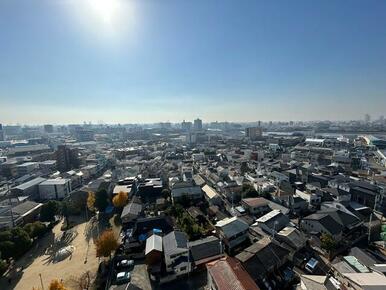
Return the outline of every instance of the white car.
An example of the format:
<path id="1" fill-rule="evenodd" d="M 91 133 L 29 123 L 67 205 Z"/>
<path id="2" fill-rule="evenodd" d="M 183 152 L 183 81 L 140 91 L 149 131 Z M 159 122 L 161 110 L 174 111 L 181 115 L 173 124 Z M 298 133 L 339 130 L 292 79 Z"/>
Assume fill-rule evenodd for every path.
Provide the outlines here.
<path id="1" fill-rule="evenodd" d="M 134 260 L 129 260 L 126 259 L 119 261 L 116 266 L 118 267 L 116 268 L 132 268 L 134 265 Z"/>
<path id="2" fill-rule="evenodd" d="M 131 276 L 130 272 L 124 271 L 126 272 L 121 272 L 117 273 L 116 278 L 116 283 L 117 285 L 126 283 L 130 282 L 131 278 Z"/>

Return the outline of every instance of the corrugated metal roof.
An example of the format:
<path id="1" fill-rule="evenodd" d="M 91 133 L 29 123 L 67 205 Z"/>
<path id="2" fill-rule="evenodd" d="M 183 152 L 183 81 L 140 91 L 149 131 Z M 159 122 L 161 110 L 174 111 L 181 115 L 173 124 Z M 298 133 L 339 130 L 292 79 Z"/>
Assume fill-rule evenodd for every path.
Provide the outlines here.
<path id="1" fill-rule="evenodd" d="M 146 255 L 152 251 L 155 250 L 161 252 L 162 252 L 162 243 L 163 245 L 162 237 L 155 234 L 151 235 L 146 241 L 145 255 Z"/>
<path id="2" fill-rule="evenodd" d="M 212 278 L 218 289 L 225 290 L 258 290 L 260 289 L 253 280 L 248 273 L 236 259 L 230 257 L 226 257 L 207 264 L 207 268 L 209 273 Z"/>
<path id="3" fill-rule="evenodd" d="M 20 190 L 25 190 L 33 186 L 34 186 L 38 185 L 46 180 L 47 179 L 40 177 L 38 177 L 34 179 L 19 185 L 14 188 Z"/>

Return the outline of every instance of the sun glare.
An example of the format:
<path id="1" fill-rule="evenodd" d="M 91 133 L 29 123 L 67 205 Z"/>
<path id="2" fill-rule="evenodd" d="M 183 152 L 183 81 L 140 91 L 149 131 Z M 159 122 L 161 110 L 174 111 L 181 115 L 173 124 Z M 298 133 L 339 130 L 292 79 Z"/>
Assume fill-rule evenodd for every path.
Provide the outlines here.
<path id="1" fill-rule="evenodd" d="M 115 17 L 119 7 L 119 3 L 118 0 L 88 0 L 92 9 L 96 15 L 98 17 L 104 22 L 108 24 L 111 24 Z"/>

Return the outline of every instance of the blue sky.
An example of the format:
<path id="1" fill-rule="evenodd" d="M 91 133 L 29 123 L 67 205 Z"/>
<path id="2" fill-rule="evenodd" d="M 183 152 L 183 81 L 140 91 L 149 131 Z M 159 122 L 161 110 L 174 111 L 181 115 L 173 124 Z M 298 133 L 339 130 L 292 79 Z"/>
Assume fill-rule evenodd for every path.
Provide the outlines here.
<path id="1" fill-rule="evenodd" d="M 318 1 L 198 0 L 191 1 L 169 0 L 147 0 L 135 1 L 113 0 L 113 4 L 106 4 L 109 0 L 0 0 L 0 123 L 77 123 L 85 121 L 115 123 L 178 121 L 200 117 L 205 121 L 308 120 L 334 120 L 363 119 L 364 113 L 370 113 L 374 118 L 386 113 L 386 1 L 359 1 L 322 0 Z"/>

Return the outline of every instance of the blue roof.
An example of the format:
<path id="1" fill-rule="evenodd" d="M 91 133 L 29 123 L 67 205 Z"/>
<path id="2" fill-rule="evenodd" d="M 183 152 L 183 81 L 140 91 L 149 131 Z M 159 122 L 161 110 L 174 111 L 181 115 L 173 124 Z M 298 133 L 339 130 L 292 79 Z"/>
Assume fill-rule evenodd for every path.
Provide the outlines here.
<path id="1" fill-rule="evenodd" d="M 114 208 L 112 205 L 108 205 L 105 210 L 104 212 L 108 214 L 113 212 Z"/>
<path id="2" fill-rule="evenodd" d="M 307 266 L 313 269 L 318 263 L 318 261 L 316 259 L 312 258 L 308 261 Z"/>

